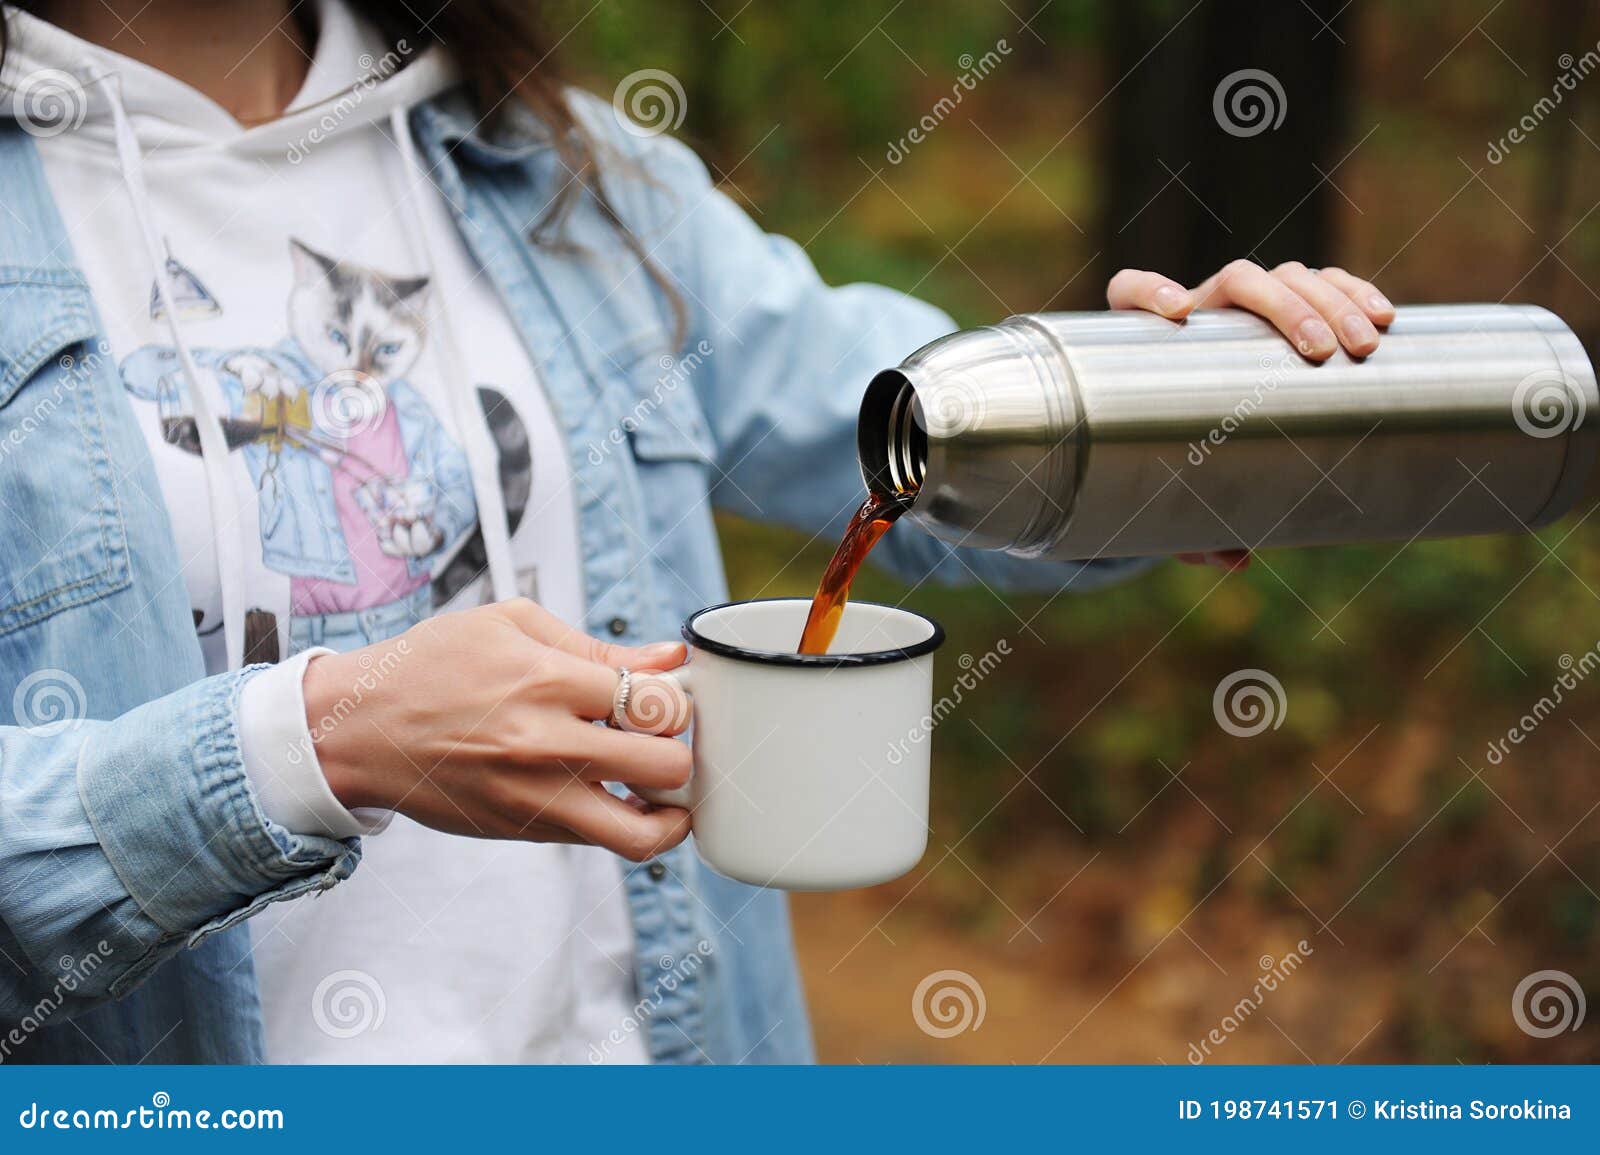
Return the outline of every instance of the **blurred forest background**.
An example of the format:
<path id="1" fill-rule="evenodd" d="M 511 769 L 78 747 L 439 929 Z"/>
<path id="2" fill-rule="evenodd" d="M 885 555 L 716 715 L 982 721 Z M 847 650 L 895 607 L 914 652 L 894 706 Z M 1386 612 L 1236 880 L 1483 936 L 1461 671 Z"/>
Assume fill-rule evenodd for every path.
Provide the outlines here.
<path id="1" fill-rule="evenodd" d="M 829 1061 L 1180 1062 L 1301 939 L 1311 948 L 1299 970 L 1212 1049 L 1214 1061 L 1564 1061 L 1600 1059 L 1600 1008 L 1579 1028 L 1541 1039 L 1519 1028 L 1512 994 L 1530 973 L 1557 969 L 1600 998 L 1600 684 L 1582 684 L 1497 765 L 1485 754 L 1600 637 L 1600 519 L 1571 518 L 1534 537 L 1265 554 L 1244 576 L 1168 564 L 1119 590 L 1049 600 L 918 589 L 909 602 L 949 626 L 934 693 L 1004 637 L 1013 652 L 937 731 L 931 851 L 912 876 L 867 892 L 795 898 L 795 920 L 822 1056 Z M 864 0 L 655 2 L 560 0 L 551 7 L 570 71 L 603 95 L 636 68 L 666 68 L 687 92 L 682 134 L 765 227 L 800 239 L 830 281 L 872 279 L 917 292 L 971 325 L 1039 308 L 1101 308 L 1107 276 L 1122 264 L 1161 269 L 1193 283 L 1233 256 L 1344 265 L 1377 281 L 1396 302 L 1524 300 L 1553 308 L 1593 346 L 1600 329 L 1600 75 L 1579 77 L 1554 108 L 1534 110 L 1600 41 L 1600 10 L 1579 0 L 1259 0 Z M 808 594 L 832 544 L 728 522 L 725 549 L 736 594 Z M 1251 739 L 1230 736 L 1211 713 L 1218 680 L 1247 666 L 1271 671 L 1288 693 L 1283 725 Z M 1286 95 L 1282 125 L 1245 139 L 1220 130 L 1211 102 L 1221 78 L 1244 67 L 1269 71 Z M 919 1028 L 912 997 L 927 975 L 961 970 L 984 994 L 982 1025 L 942 1038 Z M 899 164 L 886 154 L 1001 39 L 1010 51 Z M 1490 147 L 1527 115 L 1536 129 L 1493 162 Z M 868 574 L 859 596 L 896 602 L 906 590 Z"/>

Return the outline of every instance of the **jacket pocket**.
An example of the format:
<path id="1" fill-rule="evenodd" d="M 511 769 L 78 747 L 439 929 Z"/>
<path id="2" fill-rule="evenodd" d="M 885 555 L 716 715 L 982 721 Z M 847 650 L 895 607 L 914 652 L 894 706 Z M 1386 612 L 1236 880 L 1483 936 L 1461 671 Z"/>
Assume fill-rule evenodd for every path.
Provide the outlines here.
<path id="1" fill-rule="evenodd" d="M 126 587 L 131 582 L 124 524 L 97 391 L 117 371 L 109 349 L 99 341 L 90 295 L 79 277 L 69 272 L 0 270 L 0 295 L 10 299 L 0 310 L 0 635 Z"/>
<path id="2" fill-rule="evenodd" d="M 650 620 L 664 627 L 705 601 L 703 594 L 720 593 L 721 567 L 715 527 L 711 514 L 713 491 L 719 476 L 713 439 L 699 401 L 697 374 L 704 372 L 701 356 L 688 352 L 667 356 L 664 335 L 657 334 L 658 343 L 646 340 L 630 364 L 620 351 L 610 361 L 620 369 L 612 383 L 622 397 L 621 428 L 627 432 L 627 468 L 633 473 L 644 523 L 627 535 L 641 554 L 639 562 L 651 578 L 653 606 Z"/>
<path id="3" fill-rule="evenodd" d="M 699 403 L 695 379 L 710 353 L 705 343 L 674 356 L 661 351 L 667 347 L 665 334 L 654 330 L 624 343 L 606 359 L 617 371 L 617 404 L 623 408 L 619 426 L 627 432 L 634 458 L 641 463 L 686 462 L 708 467 L 715 462 L 715 447 L 705 415 Z"/>

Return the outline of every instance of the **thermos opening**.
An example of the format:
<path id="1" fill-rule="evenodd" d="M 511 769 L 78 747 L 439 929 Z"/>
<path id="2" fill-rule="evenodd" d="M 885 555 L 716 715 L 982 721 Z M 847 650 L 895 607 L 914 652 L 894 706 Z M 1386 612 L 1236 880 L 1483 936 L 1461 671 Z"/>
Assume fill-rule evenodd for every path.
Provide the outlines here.
<path id="1" fill-rule="evenodd" d="M 910 380 L 899 370 L 887 370 L 874 377 L 864 396 L 858 422 L 858 455 L 864 480 L 872 493 L 913 494 L 919 490 L 925 477 L 928 448 L 927 436 L 920 419 L 915 389 Z"/>

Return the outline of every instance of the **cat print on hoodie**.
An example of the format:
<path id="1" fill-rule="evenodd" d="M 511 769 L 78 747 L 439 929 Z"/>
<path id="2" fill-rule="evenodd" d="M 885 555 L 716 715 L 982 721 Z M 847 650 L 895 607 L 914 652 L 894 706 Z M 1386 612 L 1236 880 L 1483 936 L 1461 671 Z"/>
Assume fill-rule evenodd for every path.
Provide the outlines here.
<path id="1" fill-rule="evenodd" d="M 269 347 L 191 350 L 200 371 L 213 377 L 228 405 L 222 421 L 229 446 L 241 454 L 256 485 L 263 562 L 290 577 L 290 613 L 297 620 L 409 606 L 406 616 L 421 620 L 428 612 L 427 585 L 476 523 L 468 461 L 420 391 L 406 381 L 426 344 L 429 277 L 397 276 L 328 256 L 293 238 L 289 243 L 293 280 L 287 303 L 288 337 Z M 173 348 L 151 345 L 133 352 L 121 365 L 130 392 L 159 404 L 169 442 L 192 453 L 199 449 L 184 376 Z"/>

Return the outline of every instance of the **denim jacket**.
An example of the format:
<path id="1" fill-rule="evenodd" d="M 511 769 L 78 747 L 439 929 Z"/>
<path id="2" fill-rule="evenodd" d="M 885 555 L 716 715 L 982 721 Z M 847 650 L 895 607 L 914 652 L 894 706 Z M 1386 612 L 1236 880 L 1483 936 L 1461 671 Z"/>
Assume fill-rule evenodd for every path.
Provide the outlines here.
<path id="1" fill-rule="evenodd" d="M 271 459 L 266 445 L 251 442 L 241 452 L 258 487 L 269 467 L 273 472 L 272 501 L 262 500 L 259 512 L 263 563 L 280 573 L 352 584 L 358 579 L 335 504 L 332 465 L 316 450 L 292 447 Z M 466 457 L 437 420 L 424 397 L 402 379 L 385 385 L 389 403 L 395 407 L 400 433 L 413 476 L 430 479 L 435 498 L 430 510 L 444 542 L 456 542 L 477 522 Z M 192 412 L 174 349 L 150 344 L 124 357 L 120 370 L 130 393 L 148 400 L 160 400 L 169 389 L 182 412 Z M 194 349 L 196 366 L 213 374 L 236 417 L 245 405 L 245 386 L 226 364 L 242 350 Z M 291 337 L 271 348 L 248 351 L 273 363 L 290 380 L 309 390 L 322 376 Z M 430 557 L 414 557 L 407 560 L 412 576 L 430 573 Z M 438 500 L 439 495 L 468 494 L 468 500 Z"/>
<path id="2" fill-rule="evenodd" d="M 360 844 L 298 835 L 265 819 L 243 776 L 235 717 L 240 688 L 260 667 L 206 677 L 170 527 L 148 452 L 29 137 L 9 120 L 0 122 L 0 519 L 0 717 L 15 724 L 0 727 L 0 1061 L 259 1062 L 260 1012 L 244 920 L 271 901 L 309 901 L 357 868 Z M 940 311 L 878 286 L 826 287 L 796 244 L 763 233 L 711 183 L 703 166 L 678 142 L 623 131 L 605 104 L 580 97 L 582 117 L 600 144 L 602 172 L 621 218 L 680 289 L 689 331 L 674 346 L 672 309 L 592 202 L 576 207 L 559 246 L 529 241 L 547 203 L 568 180 L 541 126 L 517 112 L 487 135 L 458 94 L 414 109 L 411 129 L 473 255 L 503 299 L 533 358 L 568 441 L 579 519 L 588 631 L 631 644 L 673 636 L 686 613 L 726 595 L 711 505 L 832 537 L 840 533 L 861 492 L 852 437 L 857 399 L 871 374 L 952 327 Z M 656 1062 L 808 1061 L 812 1054 L 783 895 L 717 877 L 685 846 L 624 872 L 636 941 L 637 1022 Z M 1122 573 L 1123 564 L 1038 563 L 958 550 L 902 525 L 881 546 L 882 559 L 910 579 L 980 580 L 994 587 L 1079 588 Z"/>

